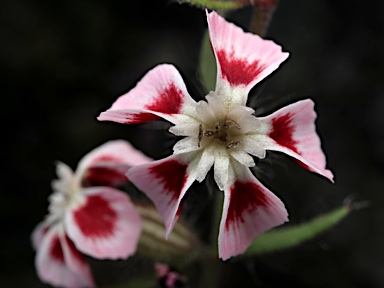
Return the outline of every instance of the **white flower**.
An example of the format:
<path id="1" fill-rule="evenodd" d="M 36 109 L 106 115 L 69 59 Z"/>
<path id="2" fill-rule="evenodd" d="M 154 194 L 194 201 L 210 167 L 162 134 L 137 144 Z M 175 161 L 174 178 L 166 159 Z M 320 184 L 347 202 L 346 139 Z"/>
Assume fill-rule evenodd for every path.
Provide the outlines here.
<path id="1" fill-rule="evenodd" d="M 35 261 L 37 273 L 41 280 L 55 286 L 74 288 L 79 287 L 93 287 L 94 283 L 90 269 L 84 257 L 83 253 L 99 259 L 111 259 L 126 258 L 135 253 L 141 230 L 141 220 L 138 212 L 127 194 L 109 186 L 129 182 L 125 175 L 128 169 L 135 165 L 147 163 L 152 160 L 121 139 L 106 143 L 90 152 L 80 161 L 76 173 L 63 163 L 58 163 L 56 170 L 59 179 L 52 181 L 53 193 L 50 197 L 49 213 L 44 221 L 39 224 L 32 233 L 32 243 L 37 252 Z"/>
<path id="2" fill-rule="evenodd" d="M 289 105 L 266 117 L 258 118 L 253 115 L 254 110 L 246 106 L 248 94 L 252 87 L 274 71 L 288 57 L 288 53 L 281 51 L 281 47 L 273 42 L 245 32 L 212 12 L 207 15 L 211 43 L 217 60 L 218 71 L 215 91 L 208 94 L 205 101 L 196 102 L 191 98 L 179 73 L 174 66 L 166 64 L 157 66 L 146 74 L 136 87 L 116 100 L 112 107 L 100 115 L 98 119 L 128 124 L 146 122 L 163 118 L 174 124 L 169 131 L 178 136 L 185 136 L 173 147 L 173 155 L 164 159 L 132 168 L 127 174 L 131 181 L 152 200 L 163 217 L 166 228 L 166 237 L 170 233 L 181 211 L 181 202 L 187 190 L 195 180 L 202 182 L 213 165 L 215 180 L 219 188 L 224 191 L 225 197 L 219 235 L 219 256 L 224 260 L 241 253 L 246 249 L 257 235 L 288 220 L 288 216 L 283 203 L 253 176 L 248 167 L 256 166 L 253 157 L 264 158 L 268 149 L 283 152 L 293 157 L 303 166 L 332 180 L 332 173 L 325 169 L 326 161 L 320 146 L 320 141 L 315 131 L 314 121 L 316 117 L 311 100 L 305 100 Z"/>

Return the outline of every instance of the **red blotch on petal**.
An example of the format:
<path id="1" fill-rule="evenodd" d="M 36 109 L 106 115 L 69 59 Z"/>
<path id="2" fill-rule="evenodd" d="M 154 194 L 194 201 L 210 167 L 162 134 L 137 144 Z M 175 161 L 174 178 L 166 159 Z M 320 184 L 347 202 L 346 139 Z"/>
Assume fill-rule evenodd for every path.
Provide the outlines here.
<path id="1" fill-rule="evenodd" d="M 106 167 L 94 167 L 90 167 L 87 171 L 82 180 L 82 187 L 105 186 L 115 186 L 124 183 L 128 183 L 128 179 L 125 174 L 121 173 L 117 170 Z"/>
<path id="2" fill-rule="evenodd" d="M 264 65 L 260 65 L 258 59 L 253 62 L 249 62 L 245 59 L 235 58 L 233 51 L 229 56 L 224 50 L 217 51 L 218 60 L 220 64 L 220 68 L 222 76 L 232 85 L 238 86 L 239 85 L 247 85 L 251 83 L 264 69 Z"/>
<path id="3" fill-rule="evenodd" d="M 127 122 L 123 123 L 124 124 L 139 124 L 141 123 L 154 121 L 162 118 L 160 118 L 160 117 L 151 113 L 143 112 L 136 114 L 130 114 L 128 118 Z M 154 109 L 153 111 L 155 111 Z M 158 110 L 157 112 L 159 112 Z"/>
<path id="4" fill-rule="evenodd" d="M 103 155 L 103 156 L 98 157 L 94 159 L 91 163 L 91 164 L 95 163 L 104 162 L 108 162 L 119 163 L 123 162 L 122 159 L 107 155 Z"/>
<path id="5" fill-rule="evenodd" d="M 181 191 L 187 180 L 187 175 L 186 171 L 188 166 L 175 160 L 170 160 L 154 166 L 150 167 L 151 172 L 160 182 L 160 183 L 164 185 L 164 193 L 171 197 L 171 201 L 177 201 L 180 195 Z M 180 213 L 180 211 L 177 212 Z"/>
<path id="6" fill-rule="evenodd" d="M 294 116 L 290 113 L 287 113 L 287 114 L 280 116 L 277 118 L 272 119 L 272 130 L 269 134 L 269 138 L 270 137 L 278 144 L 282 146 L 286 147 L 299 154 L 300 154 L 297 149 L 296 144 L 297 146 L 297 141 L 293 139 L 293 134 L 295 130 L 295 129 L 291 122 L 292 122 L 292 116 Z"/>
<path id="7" fill-rule="evenodd" d="M 77 211 L 74 211 L 74 219 L 78 226 L 80 230 L 85 236 L 92 237 L 108 237 L 112 235 L 114 231 L 117 218 L 116 212 L 111 208 L 109 204 L 105 199 L 98 195 L 87 196 L 87 201 L 84 206 L 80 207 Z"/>
<path id="8" fill-rule="evenodd" d="M 50 250 L 50 254 L 52 257 L 54 259 L 59 262 L 64 263 L 64 256 L 62 248 L 59 237 L 58 236 L 54 236 L 52 239 L 51 247 Z"/>
<path id="9" fill-rule="evenodd" d="M 230 201 L 227 214 L 227 219 L 225 224 L 227 230 L 231 226 L 232 222 L 236 222 L 240 221 L 244 223 L 243 213 L 250 210 L 255 210 L 261 206 L 265 207 L 268 206 L 268 200 L 263 192 L 263 189 L 255 183 L 251 182 L 246 182 L 236 181 L 233 185 L 230 190 Z"/>
<path id="10" fill-rule="evenodd" d="M 177 87 L 173 82 L 157 97 L 156 97 L 155 101 L 145 106 L 144 108 L 153 111 L 168 114 L 178 114 L 182 107 L 184 100 L 184 95 L 182 90 Z"/>
<path id="11" fill-rule="evenodd" d="M 179 217 L 182 211 L 183 203 L 183 201 L 181 202 L 180 203 L 175 215 L 177 216 L 175 217 Z"/>
<path id="12" fill-rule="evenodd" d="M 42 237 L 43 236 L 48 232 L 49 228 L 49 226 L 45 227 L 44 227 L 41 232 Z"/>
<path id="13" fill-rule="evenodd" d="M 69 249 L 71 252 L 71 256 L 76 258 L 77 261 L 82 262 L 84 263 L 85 261 L 83 256 L 81 252 L 78 251 L 73 242 L 69 239 L 67 235 L 65 235 L 65 240 Z"/>

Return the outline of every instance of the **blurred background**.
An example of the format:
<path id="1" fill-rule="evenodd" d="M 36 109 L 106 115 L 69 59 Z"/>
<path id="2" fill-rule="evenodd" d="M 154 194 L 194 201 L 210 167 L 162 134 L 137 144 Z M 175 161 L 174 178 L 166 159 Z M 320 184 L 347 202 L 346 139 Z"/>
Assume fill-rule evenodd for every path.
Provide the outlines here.
<path id="1" fill-rule="evenodd" d="M 55 178 L 54 161 L 60 160 L 75 168 L 78 161 L 85 153 L 110 139 L 125 139 L 156 160 L 170 154 L 173 139 L 166 135 L 163 124 L 130 126 L 96 121 L 98 114 L 108 108 L 118 96 L 129 90 L 151 68 L 160 63 L 173 63 L 181 72 L 193 97 L 200 100 L 205 94 L 197 73 L 200 44 L 206 25 L 204 11 L 168 1 L 133 1 L 69 0 L 65 1 L 3 0 L 0 4 L 0 65 L 2 153 L 0 216 L 1 233 L 0 287 L 49 287 L 40 282 L 35 273 L 34 252 L 30 244 L 30 233 L 46 214 L 51 180 Z M 289 103 L 309 97 L 315 101 L 318 115 L 317 127 L 328 162 L 335 175 L 335 184 L 304 170 L 286 157 L 270 153 L 259 169 L 261 180 L 284 201 L 290 214 L 291 224 L 301 223 L 340 206 L 347 197 L 358 201 L 369 201 L 371 207 L 354 212 L 339 224 L 320 236 L 297 247 L 239 262 L 235 260 L 222 264 L 220 287 L 239 287 L 240 279 L 245 287 L 384 287 L 384 148 L 384 1 L 371 1 L 292 0 L 279 2 L 266 36 L 282 45 L 292 55 L 284 65 L 253 90 L 257 115 L 265 115 Z M 245 8 L 228 15 L 231 20 L 245 27 L 249 24 L 250 8 Z M 119 268 L 121 273 L 136 273 L 131 263 Z"/>

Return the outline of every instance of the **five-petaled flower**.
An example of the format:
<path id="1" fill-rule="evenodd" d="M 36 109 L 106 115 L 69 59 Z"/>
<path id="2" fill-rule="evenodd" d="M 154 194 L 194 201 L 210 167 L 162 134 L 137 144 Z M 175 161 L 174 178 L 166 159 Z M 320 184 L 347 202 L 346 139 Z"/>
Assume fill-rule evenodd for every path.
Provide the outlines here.
<path id="1" fill-rule="evenodd" d="M 166 64 L 159 65 L 147 73 L 135 88 L 116 100 L 112 107 L 100 115 L 97 119 L 129 124 L 146 122 L 163 118 L 174 124 L 169 131 L 175 135 L 184 137 L 173 146 L 173 155 L 164 159 L 134 167 L 127 174 L 131 181 L 153 201 L 163 218 L 166 226 L 166 237 L 170 233 L 180 214 L 183 198 L 187 190 L 195 180 L 202 181 L 213 165 L 215 180 L 219 188 L 224 191 L 224 204 L 219 234 L 219 257 L 225 260 L 244 251 L 257 235 L 288 220 L 287 213 L 283 203 L 254 177 L 249 168 L 255 165 L 253 157 L 264 158 L 267 150 L 279 151 L 291 156 L 305 168 L 333 180 L 333 174 L 325 168 L 326 162 L 315 128 L 314 121 L 316 117 L 312 100 L 303 100 L 287 106 L 266 117 L 254 117 L 254 110 L 246 106 L 248 94 L 252 87 L 274 71 L 288 56 L 288 52 L 283 52 L 280 46 L 269 40 L 263 40 L 259 36 L 244 32 L 241 28 L 227 22 L 214 12 L 207 14 L 209 32 L 212 47 L 217 61 L 218 71 L 215 91 L 208 94 L 205 101 L 195 102 L 190 96 L 180 75 L 174 66 Z"/>
<path id="2" fill-rule="evenodd" d="M 32 233 L 32 243 L 37 252 L 35 262 L 38 275 L 41 280 L 55 286 L 66 287 L 94 287 L 94 282 L 90 269 L 84 257 L 83 253 L 99 259 L 111 259 L 126 258 L 135 252 L 141 231 L 141 220 L 139 214 L 128 195 L 114 188 L 109 187 L 129 182 L 124 173 L 133 166 L 146 163 L 152 160 L 121 139 L 106 143 L 92 151 L 81 160 L 75 173 L 66 165 L 59 162 L 56 169 L 59 179 L 52 182 L 54 192 L 50 197 L 49 213 L 44 221 L 39 224 Z"/>

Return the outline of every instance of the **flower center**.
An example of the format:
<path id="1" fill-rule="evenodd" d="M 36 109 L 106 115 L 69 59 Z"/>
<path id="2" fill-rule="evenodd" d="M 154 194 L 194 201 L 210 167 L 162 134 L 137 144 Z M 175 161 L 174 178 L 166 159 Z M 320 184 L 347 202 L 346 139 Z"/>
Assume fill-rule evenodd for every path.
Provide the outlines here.
<path id="1" fill-rule="evenodd" d="M 198 145 L 199 148 L 203 139 L 204 138 L 211 138 L 225 145 L 226 148 L 228 149 L 236 147 L 241 142 L 237 139 L 240 134 L 241 127 L 236 121 L 227 118 L 227 119 L 218 122 L 213 126 L 206 125 L 200 124 L 199 126 Z"/>

